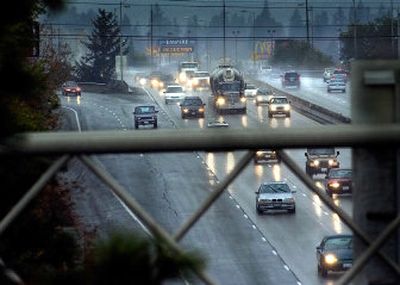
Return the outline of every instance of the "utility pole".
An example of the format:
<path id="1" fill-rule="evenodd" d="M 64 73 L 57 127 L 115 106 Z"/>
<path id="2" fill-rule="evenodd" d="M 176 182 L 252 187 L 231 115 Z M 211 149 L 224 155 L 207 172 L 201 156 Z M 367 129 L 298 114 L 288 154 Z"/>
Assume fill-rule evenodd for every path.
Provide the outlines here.
<path id="1" fill-rule="evenodd" d="M 226 10 L 225 1 L 226 0 L 223 0 L 223 62 L 225 65 L 226 61 L 226 30 L 225 32 L 226 24 L 226 13 L 225 8 Z"/>
<path id="2" fill-rule="evenodd" d="M 307 43 L 310 44 L 310 39 L 309 22 L 309 13 L 308 4 L 308 0 L 305 0 L 305 5 L 306 21 L 306 31 Z"/>
<path id="3" fill-rule="evenodd" d="M 119 44 L 119 48 L 120 66 L 120 78 L 122 82 L 123 80 L 123 59 L 122 54 L 123 56 L 122 48 L 123 44 L 122 43 L 122 1 L 120 1 L 120 7 L 119 11 L 120 17 L 119 16 L 120 28 L 120 33 Z"/>
<path id="4" fill-rule="evenodd" d="M 397 217 L 399 213 L 400 207 L 400 151 L 397 147 L 387 148 L 373 148 L 367 146 L 353 148 L 353 167 L 355 171 L 353 179 L 355 187 L 353 194 L 353 220 L 373 243 Z M 398 76 L 400 72 L 400 61 L 390 60 L 356 60 L 352 65 L 352 92 L 351 96 L 352 116 L 352 124 L 368 125 L 391 124 L 400 123 L 400 80 Z M 365 243 L 355 235 L 354 244 L 354 258 L 355 262 L 351 271 L 355 274 L 354 285 L 370 284 L 385 284 L 390 285 L 399 284 L 398 274 L 382 259 L 374 255 L 364 266 L 360 267 L 360 262 L 367 249 Z M 386 239 L 380 251 L 396 263 L 400 257 L 400 233 L 397 229 Z"/>
<path id="5" fill-rule="evenodd" d="M 151 3 L 150 8 L 150 50 L 151 64 L 151 68 L 153 68 L 153 6 Z"/>
<path id="6" fill-rule="evenodd" d="M 357 16 L 355 0 L 351 0 L 353 1 L 353 40 L 354 54 L 354 58 L 357 59 L 358 57 L 357 37 Z"/>

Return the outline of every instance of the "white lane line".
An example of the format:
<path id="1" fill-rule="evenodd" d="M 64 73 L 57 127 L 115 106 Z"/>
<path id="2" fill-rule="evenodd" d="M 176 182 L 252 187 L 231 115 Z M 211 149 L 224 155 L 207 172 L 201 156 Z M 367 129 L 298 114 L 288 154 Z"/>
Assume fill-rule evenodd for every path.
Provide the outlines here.
<path id="1" fill-rule="evenodd" d="M 237 203 L 236 206 L 239 210 L 240 208 L 240 207 Z"/>
<path id="2" fill-rule="evenodd" d="M 305 197 L 307 197 L 307 195 L 303 193 L 301 194 Z"/>
<path id="3" fill-rule="evenodd" d="M 252 225 L 253 229 L 257 229 L 255 225 L 254 224 Z"/>
<path id="4" fill-rule="evenodd" d="M 229 197 L 230 199 L 234 199 L 233 198 L 230 194 Z"/>
<path id="5" fill-rule="evenodd" d="M 288 271 L 289 271 L 289 267 L 286 265 L 284 265 L 284 268 Z"/>
<path id="6" fill-rule="evenodd" d="M 298 285 L 302 285 L 303 284 L 299 281 L 297 281 L 297 283 Z"/>
<path id="7" fill-rule="evenodd" d="M 277 252 L 274 250 L 272 250 L 272 253 L 277 256 Z"/>
<path id="8" fill-rule="evenodd" d="M 268 241 L 263 237 L 262 236 L 262 241 L 264 242 Z"/>
<path id="9" fill-rule="evenodd" d="M 248 217 L 245 213 L 244 216 L 247 220 L 248 218 Z"/>
<path id="10" fill-rule="evenodd" d="M 71 107 L 66 106 L 62 106 L 62 107 L 71 111 L 74 112 L 76 120 L 78 130 L 79 132 L 83 131 L 81 129 L 81 127 L 78 114 L 76 110 Z"/>

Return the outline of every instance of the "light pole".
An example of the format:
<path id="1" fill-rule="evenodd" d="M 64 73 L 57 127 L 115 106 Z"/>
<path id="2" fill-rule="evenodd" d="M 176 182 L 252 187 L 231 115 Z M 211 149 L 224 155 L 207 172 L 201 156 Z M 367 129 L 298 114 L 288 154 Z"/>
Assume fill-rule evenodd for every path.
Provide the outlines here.
<path id="1" fill-rule="evenodd" d="M 358 56 L 357 45 L 357 19 L 356 7 L 355 0 L 352 0 L 353 4 L 353 39 L 354 55 L 355 60 Z"/>
<path id="2" fill-rule="evenodd" d="M 226 25 L 226 9 L 225 0 L 223 0 L 223 62 L 225 65 L 226 61 L 226 29 L 225 31 Z"/>
<path id="3" fill-rule="evenodd" d="M 232 31 L 232 32 L 235 37 L 235 61 L 237 65 L 237 59 L 238 61 L 237 56 L 237 37 L 240 33 L 240 31 L 239 30 L 236 30 Z"/>

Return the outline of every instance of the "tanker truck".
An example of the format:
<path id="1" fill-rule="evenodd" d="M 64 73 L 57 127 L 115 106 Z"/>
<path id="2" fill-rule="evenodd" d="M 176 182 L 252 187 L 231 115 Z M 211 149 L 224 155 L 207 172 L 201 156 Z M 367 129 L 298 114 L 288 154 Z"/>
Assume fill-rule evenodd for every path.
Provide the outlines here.
<path id="1" fill-rule="evenodd" d="M 243 75 L 239 70 L 228 64 L 222 64 L 217 67 L 210 75 L 210 83 L 212 102 L 214 107 L 218 113 L 229 112 L 235 112 L 246 113 L 246 99 L 244 93 L 244 89 L 245 85 Z"/>

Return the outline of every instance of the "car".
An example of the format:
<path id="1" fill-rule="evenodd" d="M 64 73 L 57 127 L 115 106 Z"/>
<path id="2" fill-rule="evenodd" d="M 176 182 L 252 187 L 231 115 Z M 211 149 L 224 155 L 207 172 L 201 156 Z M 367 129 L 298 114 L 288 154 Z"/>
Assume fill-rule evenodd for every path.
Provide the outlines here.
<path id="1" fill-rule="evenodd" d="M 257 91 L 255 102 L 256 106 L 264 105 L 268 105 L 268 104 L 270 100 L 274 95 L 274 92 L 270 89 L 265 89 L 259 88 Z"/>
<path id="2" fill-rule="evenodd" d="M 134 123 L 135 129 L 138 129 L 140 125 L 153 125 L 153 128 L 157 128 L 158 126 L 157 116 L 158 110 L 155 109 L 155 106 L 151 105 L 142 105 L 140 106 L 136 106 L 133 113 L 134 117 Z"/>
<path id="3" fill-rule="evenodd" d="M 292 88 L 292 87 L 296 88 L 300 88 L 300 75 L 298 72 L 294 71 L 285 71 L 281 76 L 281 84 L 283 88 Z"/>
<path id="4" fill-rule="evenodd" d="M 344 81 L 346 83 L 348 80 L 348 73 L 343 69 L 338 68 L 334 70 L 331 76 L 330 80 L 335 79 L 340 79 Z"/>
<path id="5" fill-rule="evenodd" d="M 280 115 L 282 114 L 286 116 L 286 117 L 290 117 L 291 115 L 291 109 L 290 102 L 286 96 L 273 96 L 270 100 L 268 104 L 268 117 L 271 118 L 275 115 Z"/>
<path id="6" fill-rule="evenodd" d="M 210 75 L 208 71 L 194 71 L 194 72 L 190 77 L 190 78 L 187 83 L 188 83 L 188 87 L 195 91 L 208 90 L 210 89 Z"/>
<path id="7" fill-rule="evenodd" d="M 265 163 L 278 162 L 276 163 L 280 162 L 280 160 L 278 156 L 276 151 L 272 149 L 263 149 L 256 151 L 254 158 L 254 163 L 257 164 L 265 162 Z"/>
<path id="8" fill-rule="evenodd" d="M 165 97 L 165 104 L 169 104 L 171 102 L 181 102 L 186 95 L 184 91 L 182 86 L 178 85 L 168 85 L 166 89 L 163 93 Z"/>
<path id="9" fill-rule="evenodd" d="M 340 167 L 340 164 L 337 158 L 341 152 L 337 151 L 335 152 L 335 147 L 328 147 L 326 148 L 307 148 L 305 153 L 306 159 L 306 165 L 305 169 L 307 174 L 312 177 L 317 174 L 324 173 L 328 173 L 331 169 Z"/>
<path id="10" fill-rule="evenodd" d="M 180 105 L 181 111 L 181 116 L 183 119 L 189 117 L 195 117 L 204 118 L 205 116 L 205 104 L 199 96 L 186 96 L 182 101 Z"/>
<path id="11" fill-rule="evenodd" d="M 338 168 L 333 168 L 335 169 L 330 169 L 328 173 L 325 178 L 326 180 L 326 194 L 332 197 L 333 194 L 344 194 L 351 193 L 353 188 L 352 181 L 352 169 Z"/>
<path id="12" fill-rule="evenodd" d="M 62 84 L 62 93 L 64 96 L 68 96 L 69 94 L 77 96 L 81 96 L 81 89 L 77 82 L 73 81 L 68 81 Z"/>
<path id="13" fill-rule="evenodd" d="M 247 83 L 246 82 L 244 91 L 245 97 L 255 97 L 257 93 L 258 88 L 253 84 L 249 83 Z"/>
<path id="14" fill-rule="evenodd" d="M 347 92 L 346 91 L 346 83 L 344 80 L 340 79 L 330 79 L 327 85 L 327 92 L 330 93 L 333 91 L 340 91 L 343 93 Z"/>
<path id="15" fill-rule="evenodd" d="M 334 70 L 336 70 L 332 67 L 327 67 L 329 68 L 325 68 L 324 71 L 323 76 L 323 80 L 324 82 L 328 82 L 331 78 L 331 74 L 332 75 Z"/>
<path id="16" fill-rule="evenodd" d="M 327 276 L 329 271 L 339 272 L 341 271 L 345 271 L 351 268 L 353 264 L 353 234 L 336 234 L 334 235 L 329 235 L 324 237 L 316 248 L 317 268 L 319 276 L 320 274 L 323 278 Z"/>
<path id="17" fill-rule="evenodd" d="M 173 77 L 171 74 L 165 73 L 161 71 L 152 71 L 149 76 L 148 79 L 148 84 L 149 84 L 151 88 L 158 90 L 163 90 L 168 83 L 172 82 L 174 78 Z"/>
<path id="18" fill-rule="evenodd" d="M 296 207 L 295 199 L 293 195 L 296 191 L 291 189 L 287 183 L 283 181 L 274 181 L 272 182 L 265 182 L 261 184 L 256 192 L 256 210 L 258 214 L 261 214 L 265 211 L 270 210 L 285 210 L 290 213 L 295 213 Z"/>

